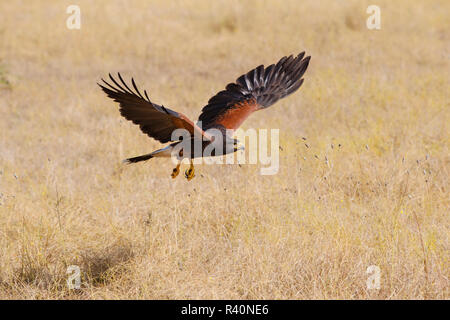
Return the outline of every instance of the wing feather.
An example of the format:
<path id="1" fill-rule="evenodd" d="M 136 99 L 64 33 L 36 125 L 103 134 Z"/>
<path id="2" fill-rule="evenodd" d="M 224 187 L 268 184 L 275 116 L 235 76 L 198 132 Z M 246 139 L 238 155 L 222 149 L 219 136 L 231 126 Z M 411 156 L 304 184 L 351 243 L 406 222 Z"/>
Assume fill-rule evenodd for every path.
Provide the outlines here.
<path id="1" fill-rule="evenodd" d="M 153 103 L 150 100 L 146 91 L 144 91 L 146 99 L 141 94 L 133 78 L 131 81 L 135 92 L 133 92 L 123 79 L 119 72 L 118 77 L 121 84 L 109 73 L 109 77 L 115 86 L 102 79 L 103 84 L 98 84 L 106 94 L 120 105 L 119 109 L 122 116 L 127 119 L 140 126 L 141 131 L 153 138 L 163 143 L 173 141 L 172 136 L 173 131 L 180 128 L 188 130 L 191 135 L 198 134 L 209 140 L 210 136 L 207 134 L 192 121 L 183 114 Z"/>
<path id="2" fill-rule="evenodd" d="M 303 82 L 303 76 L 309 64 L 310 57 L 304 57 L 306 52 L 302 52 L 295 57 L 292 55 L 283 57 L 276 63 L 265 68 L 261 65 L 237 78 L 235 83 L 231 83 L 227 85 L 225 90 L 219 92 L 209 100 L 207 105 L 203 109 L 199 118 L 199 122 L 205 130 L 214 127 L 230 129 L 236 129 L 254 111 L 266 108 L 274 104 L 274 103 L 299 89 Z"/>

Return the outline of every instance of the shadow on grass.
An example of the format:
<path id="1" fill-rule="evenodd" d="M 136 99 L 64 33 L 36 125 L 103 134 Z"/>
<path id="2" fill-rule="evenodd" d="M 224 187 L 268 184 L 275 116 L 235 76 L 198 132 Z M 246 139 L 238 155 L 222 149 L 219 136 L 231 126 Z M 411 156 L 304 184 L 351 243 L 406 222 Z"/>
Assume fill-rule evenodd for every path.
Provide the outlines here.
<path id="1" fill-rule="evenodd" d="M 85 281 L 91 285 L 96 286 L 100 286 L 105 285 L 112 281 L 116 276 L 125 271 L 125 264 L 134 257 L 132 246 L 128 243 L 123 244 L 113 245 L 101 250 L 89 250 L 84 252 L 81 257 L 80 267 L 82 275 L 82 281 Z"/>
<path id="2" fill-rule="evenodd" d="M 11 89 L 11 84 L 7 77 L 7 75 L 5 67 L 0 60 L 0 89 Z"/>
<path id="3" fill-rule="evenodd" d="M 21 258 L 21 265 L 14 270 L 11 278 L 7 279 L 0 279 L 0 291 L 7 296 L 13 296 L 33 292 L 33 298 L 46 298 L 50 297 L 61 298 L 82 298 L 86 293 L 86 289 L 90 287 L 98 287 L 106 285 L 113 281 L 127 270 L 126 263 L 130 261 L 135 255 L 131 244 L 127 242 L 119 242 L 103 248 L 87 249 L 82 251 L 77 259 L 69 263 L 61 258 L 62 253 L 54 255 L 50 254 L 44 258 L 40 258 L 35 254 L 31 254 L 25 251 Z M 79 266 L 81 275 L 81 288 L 78 290 L 69 289 L 67 282 L 70 274 L 66 272 L 69 265 L 75 265 Z M 56 260 L 50 256 L 57 256 L 60 257 Z"/>

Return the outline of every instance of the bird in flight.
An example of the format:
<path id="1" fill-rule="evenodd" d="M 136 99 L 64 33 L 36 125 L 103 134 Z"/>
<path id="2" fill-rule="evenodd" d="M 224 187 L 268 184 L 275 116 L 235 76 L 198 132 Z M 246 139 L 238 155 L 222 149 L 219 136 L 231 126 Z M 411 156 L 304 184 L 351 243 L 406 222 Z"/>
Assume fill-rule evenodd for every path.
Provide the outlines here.
<path id="1" fill-rule="evenodd" d="M 171 157 L 173 151 L 178 153 L 178 164 L 173 170 L 171 175 L 173 179 L 179 174 L 181 162 L 184 158 L 190 159 L 190 167 L 184 172 L 188 181 L 194 177 L 194 167 L 192 158 L 203 157 L 203 153 L 196 153 L 192 147 L 190 153 L 183 154 L 183 150 L 175 147 L 182 142 L 179 137 L 173 137 L 172 133 L 177 129 L 183 129 L 190 133 L 190 143 L 194 144 L 196 139 L 201 141 L 202 151 L 209 145 L 215 142 L 214 136 L 208 133 L 212 129 L 218 130 L 222 136 L 221 142 L 224 151 L 220 154 L 211 154 L 212 156 L 236 152 L 243 148 L 238 145 L 239 141 L 233 138 L 232 134 L 251 113 L 268 107 L 299 89 L 303 82 L 303 76 L 309 64 L 310 56 L 305 57 L 305 51 L 295 56 L 283 57 L 278 62 L 267 67 L 261 65 L 237 78 L 236 82 L 228 84 L 225 89 L 209 99 L 208 103 L 203 109 L 196 124 L 183 114 L 152 102 L 144 89 L 144 97 L 139 91 L 133 78 L 131 80 L 134 91 L 128 86 L 118 72 L 120 83 L 109 74 L 112 85 L 103 79 L 103 84 L 98 84 L 108 97 L 119 103 L 119 109 L 122 116 L 140 126 L 142 132 L 162 143 L 172 142 L 168 146 L 144 155 L 126 159 L 125 163 L 135 163 L 157 157 Z"/>

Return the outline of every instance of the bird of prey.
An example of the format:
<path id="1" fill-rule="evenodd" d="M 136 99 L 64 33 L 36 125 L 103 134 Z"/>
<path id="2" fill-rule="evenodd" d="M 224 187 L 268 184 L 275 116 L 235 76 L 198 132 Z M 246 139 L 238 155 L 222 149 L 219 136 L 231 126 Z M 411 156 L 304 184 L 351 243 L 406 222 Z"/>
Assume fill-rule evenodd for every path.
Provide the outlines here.
<path id="1" fill-rule="evenodd" d="M 135 163 L 157 157 L 171 157 L 174 149 L 182 140 L 172 138 L 172 132 L 177 129 L 186 129 L 191 135 L 191 140 L 200 139 L 203 150 L 214 141 L 214 137 L 207 133 L 209 129 L 218 129 L 222 134 L 223 154 L 235 152 L 241 148 L 238 144 L 238 140 L 233 138 L 229 133 L 238 128 L 247 117 L 253 112 L 264 109 L 299 89 L 303 82 L 303 76 L 309 64 L 310 56 L 304 57 L 306 53 L 302 52 L 296 56 L 291 55 L 281 58 L 278 62 L 267 67 L 261 65 L 237 78 L 236 82 L 228 84 L 225 89 L 209 99 L 208 103 L 203 109 L 196 124 L 183 114 L 152 102 L 145 91 L 143 96 L 138 89 L 132 77 L 131 81 L 134 91 L 128 86 L 118 72 L 120 83 L 109 74 L 112 85 L 103 79 L 103 84 L 98 84 L 108 97 L 119 103 L 121 115 L 135 124 L 139 125 L 142 132 L 162 143 L 173 142 L 167 146 L 151 153 L 123 160 L 127 163 Z M 186 179 L 191 180 L 194 176 L 193 158 L 202 157 L 203 153 L 199 154 L 183 154 L 182 149 L 178 155 L 179 162 L 170 175 L 174 178 L 179 174 L 181 161 L 185 158 L 190 159 L 190 167 L 185 172 Z"/>

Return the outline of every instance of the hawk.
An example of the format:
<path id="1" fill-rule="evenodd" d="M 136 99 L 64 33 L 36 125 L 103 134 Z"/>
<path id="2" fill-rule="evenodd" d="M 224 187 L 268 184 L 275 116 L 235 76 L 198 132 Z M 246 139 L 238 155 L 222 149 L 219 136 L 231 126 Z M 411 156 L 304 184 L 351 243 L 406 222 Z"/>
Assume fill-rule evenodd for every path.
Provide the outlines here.
<path id="1" fill-rule="evenodd" d="M 293 93 L 300 88 L 303 82 L 303 76 L 309 64 L 310 56 L 305 57 L 305 51 L 295 56 L 291 55 L 281 58 L 278 62 L 267 67 L 261 65 L 237 78 L 236 82 L 228 84 L 225 89 L 209 99 L 208 103 L 202 110 L 197 123 L 195 123 L 183 114 L 152 102 L 144 89 L 144 95 L 139 91 L 133 78 L 131 79 L 132 89 L 128 86 L 119 73 L 117 80 L 109 74 L 111 84 L 102 79 L 103 83 L 98 84 L 108 97 L 119 103 L 119 108 L 121 115 L 139 126 L 142 132 L 162 143 L 173 142 L 165 147 L 144 155 L 126 159 L 125 163 L 135 163 L 157 157 L 171 157 L 177 145 L 183 142 L 178 138 L 172 138 L 175 129 L 186 129 L 190 134 L 192 144 L 199 138 L 203 150 L 210 144 L 214 142 L 214 136 L 208 133 L 210 128 L 218 130 L 222 133 L 223 154 L 235 152 L 241 149 L 238 139 L 232 138 L 232 132 L 238 128 L 249 115 L 256 111 L 267 108 L 279 100 Z M 181 162 L 184 158 L 190 159 L 190 167 L 185 172 L 186 179 L 191 180 L 194 176 L 194 167 L 192 159 L 198 157 L 202 157 L 203 153 L 197 154 L 193 151 L 188 154 L 183 154 L 183 148 L 178 155 L 179 162 L 170 175 L 174 178 L 179 174 Z"/>

